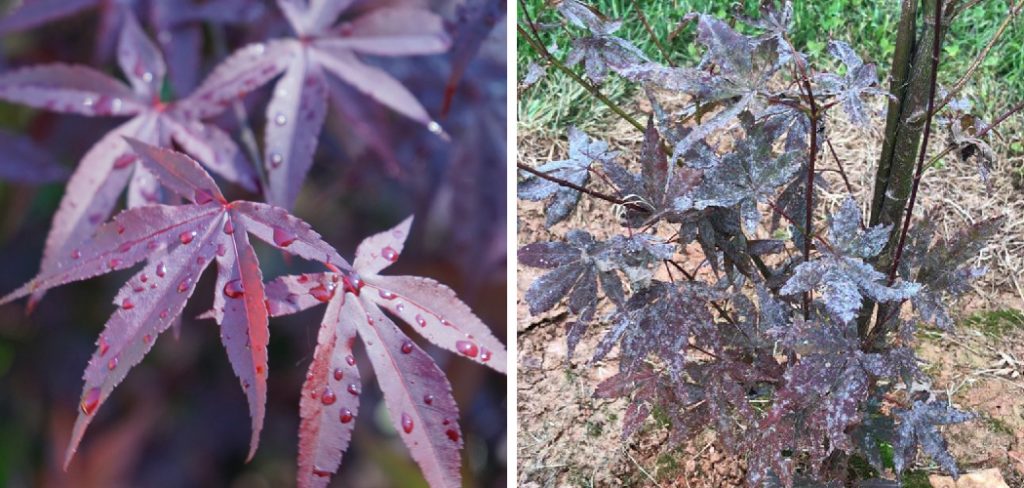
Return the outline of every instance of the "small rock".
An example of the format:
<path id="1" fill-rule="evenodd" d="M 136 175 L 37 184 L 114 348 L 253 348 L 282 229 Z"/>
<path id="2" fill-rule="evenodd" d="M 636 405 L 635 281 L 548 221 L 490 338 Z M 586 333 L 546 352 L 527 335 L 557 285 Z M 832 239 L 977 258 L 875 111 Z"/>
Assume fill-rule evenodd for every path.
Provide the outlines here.
<path id="1" fill-rule="evenodd" d="M 996 467 L 984 470 L 978 471 L 961 475 L 959 479 L 955 481 L 950 477 L 946 476 L 933 475 L 928 478 L 933 488 L 1009 488 L 1002 476 L 1000 472 Z"/>

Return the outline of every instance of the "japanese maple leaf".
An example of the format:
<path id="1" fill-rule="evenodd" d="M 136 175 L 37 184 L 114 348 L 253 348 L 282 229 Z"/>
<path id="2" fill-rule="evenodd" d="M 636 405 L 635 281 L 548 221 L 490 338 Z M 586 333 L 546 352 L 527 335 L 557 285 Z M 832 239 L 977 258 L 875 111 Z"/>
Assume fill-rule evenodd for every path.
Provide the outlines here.
<path id="1" fill-rule="evenodd" d="M 939 426 L 961 423 L 977 418 L 975 414 L 957 410 L 946 402 L 932 401 L 927 402 L 916 400 L 910 410 L 895 409 L 894 414 L 898 420 L 893 443 L 893 459 L 896 472 L 901 474 L 908 461 L 911 461 L 915 453 L 914 449 L 917 445 L 945 471 L 955 478 L 959 476 L 956 461 L 948 451 L 948 444 L 938 429 Z"/>
<path id="2" fill-rule="evenodd" d="M 780 290 L 783 295 L 792 295 L 813 289 L 820 293 L 826 308 L 837 317 L 844 321 L 849 321 L 861 307 L 863 296 L 867 296 L 879 302 L 901 301 L 912 297 L 920 290 L 920 284 L 903 280 L 891 285 L 883 284 L 885 276 L 863 260 L 878 255 L 887 241 L 889 226 L 878 226 L 867 229 L 861 229 L 862 218 L 860 209 L 852 198 L 848 198 L 834 215 L 830 215 L 829 230 L 830 245 L 819 258 L 799 264 L 790 278 Z"/>
<path id="3" fill-rule="evenodd" d="M 350 440 L 361 389 L 359 372 L 352 353 L 357 335 L 362 339 L 384 396 L 391 420 L 432 487 L 461 487 L 459 451 L 462 445 L 457 409 L 448 380 L 429 355 L 405 335 L 389 317 L 397 317 L 435 345 L 505 373 L 506 349 L 491 333 L 488 327 L 448 288 L 432 280 L 414 276 L 385 276 L 378 273 L 399 259 L 412 222 L 412 216 L 394 228 L 365 239 L 357 249 L 353 272 L 284 276 L 267 284 L 268 306 L 272 316 L 288 315 L 325 302 L 327 306 L 300 403 L 301 422 L 298 461 L 298 486 L 326 486 L 337 469 Z"/>
<path id="4" fill-rule="evenodd" d="M 433 54 L 447 51 L 450 43 L 441 18 L 428 10 L 409 7 L 380 7 L 350 20 L 334 23 L 352 4 L 352 0 L 278 0 L 278 4 L 296 34 L 296 38 L 276 40 L 284 64 L 275 67 L 276 73 L 283 71 L 284 75 L 276 84 L 273 97 L 267 107 L 264 162 L 269 176 L 268 202 L 287 208 L 293 204 L 312 161 L 326 113 L 328 97 L 346 97 L 347 91 L 331 90 L 327 77 L 328 73 L 354 88 L 359 92 L 440 134 L 442 130 L 411 92 L 384 70 L 363 62 L 358 55 L 395 56 Z M 254 74 L 266 69 L 257 62 L 240 68 L 242 72 Z"/>
<path id="5" fill-rule="evenodd" d="M 589 180 L 589 168 L 594 162 L 603 163 L 610 162 L 618 155 L 618 151 L 610 151 L 607 142 L 589 138 L 587 134 L 575 127 L 570 127 L 568 132 L 569 146 L 568 159 L 549 162 L 538 167 L 536 170 L 580 186 L 585 186 Z M 545 209 L 546 216 L 545 225 L 549 227 L 567 218 L 575 208 L 580 198 L 580 192 L 574 189 L 565 187 L 546 179 L 526 174 L 518 186 L 517 198 L 533 201 L 549 199 Z"/>
<path id="6" fill-rule="evenodd" d="M 865 64 L 850 46 L 844 42 L 831 40 L 828 45 L 828 51 L 845 65 L 846 73 L 842 76 L 831 73 L 823 73 L 815 75 L 814 79 L 820 87 L 820 94 L 837 96 L 844 110 L 852 122 L 863 127 L 868 125 L 869 121 L 865 111 L 861 97 L 866 94 L 889 96 L 889 92 L 874 87 L 878 80 L 875 64 Z"/>
<path id="7" fill-rule="evenodd" d="M 265 204 L 243 201 L 227 202 L 211 177 L 190 157 L 130 139 L 128 144 L 168 190 L 193 203 L 179 206 L 152 205 L 126 210 L 98 228 L 92 239 L 82 241 L 74 253 L 62 257 L 53 269 L 45 269 L 25 285 L 0 300 L 0 304 L 53 287 L 149 262 L 121 288 L 114 302 L 120 307 L 109 319 L 84 373 L 85 385 L 65 464 L 69 463 L 95 413 L 125 376 L 150 351 L 156 338 L 178 318 L 204 270 L 215 260 L 219 266 L 214 308 L 229 359 L 247 397 L 253 424 L 249 458 L 255 453 L 265 412 L 267 367 L 268 317 L 261 271 L 248 234 L 295 255 L 330 266 L 348 269 L 350 265 L 302 221 L 282 210 Z"/>
<path id="8" fill-rule="evenodd" d="M 640 227 L 651 221 L 664 218 L 671 222 L 679 217 L 679 213 L 692 208 L 692 201 L 689 194 L 699 183 L 702 175 L 701 171 L 687 167 L 673 165 L 669 167 L 667 155 L 662 148 L 662 139 L 655 126 L 652 114 L 648 121 L 640 156 L 641 170 L 640 175 L 634 175 L 612 161 L 607 162 L 603 165 L 608 175 L 627 199 L 638 198 L 649 211 L 645 212 L 627 207 L 626 220 L 632 227 Z"/>
<path id="9" fill-rule="evenodd" d="M 621 72 L 641 63 L 649 61 L 644 53 L 632 43 L 622 38 L 611 35 L 621 27 L 622 22 L 610 20 L 594 8 L 575 0 L 565 0 L 557 8 L 572 24 L 585 28 L 590 31 L 591 35 L 574 38 L 565 62 L 570 67 L 583 61 L 587 77 L 595 83 L 603 83 L 609 68 Z"/>
<path id="10" fill-rule="evenodd" d="M 200 120 L 220 113 L 228 103 L 270 79 L 289 62 L 287 47 L 280 43 L 251 45 L 223 62 L 191 96 L 174 103 L 163 103 L 159 95 L 166 71 L 162 55 L 129 12 L 120 39 L 117 60 L 132 87 L 86 66 L 58 64 L 27 67 L 0 75 L 0 98 L 37 108 L 87 116 L 132 116 L 129 120 L 105 135 L 84 155 L 70 179 L 46 241 L 41 268 L 45 272 L 54 271 L 54 267 L 75 252 L 75 246 L 88 239 L 112 211 L 124 187 L 128 187 L 127 203 L 130 208 L 160 201 L 159 185 L 148 169 L 135 164 L 136 158 L 124 140 L 126 136 L 164 147 L 174 142 L 209 168 L 228 180 L 254 191 L 258 185 L 255 171 L 229 135 L 215 126 Z M 235 68 L 240 64 L 261 66 L 263 70 L 240 73 Z"/>

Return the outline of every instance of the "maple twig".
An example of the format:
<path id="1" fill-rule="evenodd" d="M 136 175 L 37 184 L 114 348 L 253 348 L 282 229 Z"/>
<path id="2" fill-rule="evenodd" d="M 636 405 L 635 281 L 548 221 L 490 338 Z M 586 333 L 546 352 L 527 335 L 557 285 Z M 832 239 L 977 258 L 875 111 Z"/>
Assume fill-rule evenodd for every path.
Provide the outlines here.
<path id="1" fill-rule="evenodd" d="M 930 74 L 928 106 L 926 111 L 928 115 L 925 121 L 924 131 L 914 178 L 912 184 L 911 193 L 894 257 L 889 273 L 888 282 L 890 287 L 895 280 L 909 228 L 918 193 L 920 182 L 925 165 L 926 153 L 931 131 L 934 111 L 935 96 L 937 85 L 937 74 L 941 49 L 942 10 L 943 4 L 942 0 L 936 0 L 935 29 L 932 51 L 932 69 Z"/>
<path id="2" fill-rule="evenodd" d="M 547 50 L 538 39 L 533 39 L 527 31 L 521 26 L 517 24 L 517 31 L 527 42 L 531 47 L 539 53 L 552 65 L 568 76 L 598 99 L 619 116 L 639 130 L 644 131 L 645 127 L 606 96 L 594 85 L 581 78 L 579 75 L 565 65 L 552 55 Z"/>
<path id="3" fill-rule="evenodd" d="M 1024 102 L 1021 102 L 1006 111 L 995 119 L 986 127 L 975 135 L 976 138 L 980 138 L 984 136 L 989 132 L 1008 118 L 1013 115 L 1024 110 Z M 925 167 L 930 167 L 947 155 L 958 146 L 954 144 L 950 144 L 945 147 L 945 149 L 929 160 Z"/>
<path id="4" fill-rule="evenodd" d="M 643 212 L 649 212 L 649 209 L 641 205 L 618 198 L 593 190 L 584 187 L 563 179 L 542 172 L 522 163 L 517 163 L 517 167 L 522 170 L 562 186 L 578 191 L 614 204 L 625 206 Z"/>
<path id="5" fill-rule="evenodd" d="M 845 171 L 843 162 L 839 157 L 834 148 L 831 142 L 830 138 L 826 137 L 825 141 L 831 153 L 837 164 L 838 172 L 841 176 L 847 189 L 849 194 L 852 196 L 854 193 L 852 185 Z"/>

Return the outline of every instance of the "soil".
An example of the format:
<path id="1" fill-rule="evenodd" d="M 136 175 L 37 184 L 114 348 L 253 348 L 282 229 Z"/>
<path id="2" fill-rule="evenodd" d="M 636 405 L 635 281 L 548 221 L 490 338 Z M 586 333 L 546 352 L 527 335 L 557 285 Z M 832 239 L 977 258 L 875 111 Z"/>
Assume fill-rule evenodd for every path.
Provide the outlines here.
<path id="1" fill-rule="evenodd" d="M 571 319 L 563 305 L 539 316 L 531 316 L 523 300 L 517 300 L 518 390 L 518 486 L 530 487 L 652 486 L 698 488 L 745 487 L 743 460 L 725 455 L 711 432 L 677 448 L 667 448 L 667 428 L 651 418 L 637 434 L 623 441 L 619 435 L 626 401 L 593 399 L 594 386 L 617 371 L 617 351 L 594 365 L 587 362 L 606 327 L 598 321 L 585 335 L 571 360 L 566 357 L 566 323 Z M 1024 317 L 1002 310 L 1024 309 L 1024 261 L 1024 200 L 1014 188 L 1022 158 L 1003 157 L 993 169 L 990 192 L 971 166 L 955 165 L 930 172 L 922 185 L 922 207 L 939 207 L 940 227 L 945 233 L 965 223 L 1007 212 L 1010 222 L 979 260 L 990 268 L 990 274 L 980 282 L 972 299 L 960 306 L 964 319 L 955 334 L 921 331 L 918 351 L 935 389 L 948 391 L 954 405 L 979 413 L 979 420 L 945 429 L 950 447 L 964 472 L 996 467 L 1009 487 L 1024 487 Z M 518 202 L 518 245 L 561 238 L 569 227 L 585 228 L 600 239 L 621 232 L 611 205 L 585 197 L 568 222 L 545 229 L 541 203 Z M 870 187 L 880 134 L 854 128 L 840 119 L 828 130 L 860 202 Z M 566 155 L 565 140 L 538 134 L 519 134 L 519 161 L 533 166 Z M 642 135 L 622 122 L 611 122 L 606 134 L 590 134 L 626 149 L 623 154 L 635 154 Z M 835 174 L 827 174 L 835 193 L 822 196 L 823 206 L 834 209 L 848 192 Z M 520 298 L 543 270 L 519 267 L 516 284 Z M 939 472 L 923 455 L 912 468 L 927 474 Z M 996 146 L 997 153 L 1005 154 L 1005 148 Z"/>

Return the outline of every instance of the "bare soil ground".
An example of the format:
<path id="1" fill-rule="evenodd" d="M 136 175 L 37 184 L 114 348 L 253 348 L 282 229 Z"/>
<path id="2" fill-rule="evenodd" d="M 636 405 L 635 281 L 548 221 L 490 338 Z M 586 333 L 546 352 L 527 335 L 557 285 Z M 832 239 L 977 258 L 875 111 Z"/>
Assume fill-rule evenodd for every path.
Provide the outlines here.
<path id="1" fill-rule="evenodd" d="M 940 230 L 949 233 L 967 223 L 1006 213 L 1009 223 L 979 259 L 991 272 L 977 284 L 974 296 L 960 307 L 964 319 L 955 334 L 922 331 L 919 352 L 936 388 L 948 390 L 955 405 L 980 413 L 979 420 L 946 429 L 952 450 L 965 472 L 996 467 L 1009 487 L 1024 487 L 1024 317 L 1002 310 L 1024 310 L 1024 206 L 1020 174 L 1024 158 L 1007 156 L 1007 149 L 999 141 L 994 145 L 1000 159 L 993 169 L 989 188 L 981 181 L 974 167 L 948 159 L 944 167 L 928 171 L 922 184 L 920 208 L 939 210 Z M 587 361 L 605 329 L 599 322 L 586 334 L 572 359 L 566 359 L 566 323 L 570 317 L 563 306 L 541 316 L 530 316 L 524 301 L 517 302 L 518 382 L 518 485 L 528 487 L 650 486 L 699 488 L 744 486 L 744 461 L 725 455 L 712 434 L 674 449 L 667 448 L 667 427 L 650 418 L 640 432 L 624 442 L 619 436 L 625 402 L 593 399 L 594 386 L 617 371 L 616 352 L 591 367 Z M 518 202 L 518 246 L 541 240 L 559 239 L 569 227 L 581 227 L 601 238 L 620 232 L 610 205 L 585 198 L 568 222 L 546 230 L 540 203 Z M 878 130 L 862 130 L 836 119 L 828 133 L 861 202 L 868 200 L 880 138 Z M 566 155 L 565 139 L 520 133 L 518 143 L 519 161 L 533 166 Z M 590 134 L 626 149 L 637 148 L 642 136 L 630 126 L 612 121 L 604 134 Z M 829 172 L 834 193 L 822 196 L 822 206 L 834 209 L 847 193 L 840 179 Z M 517 282 L 520 297 L 542 270 L 519 267 Z M 922 457 L 914 468 L 927 473 L 937 470 Z M 835 167 L 835 160 L 828 154 L 823 165 Z M 1004 127 L 1003 132 L 1011 135 L 1016 130 Z M 637 152 L 626 150 L 626 157 Z"/>

